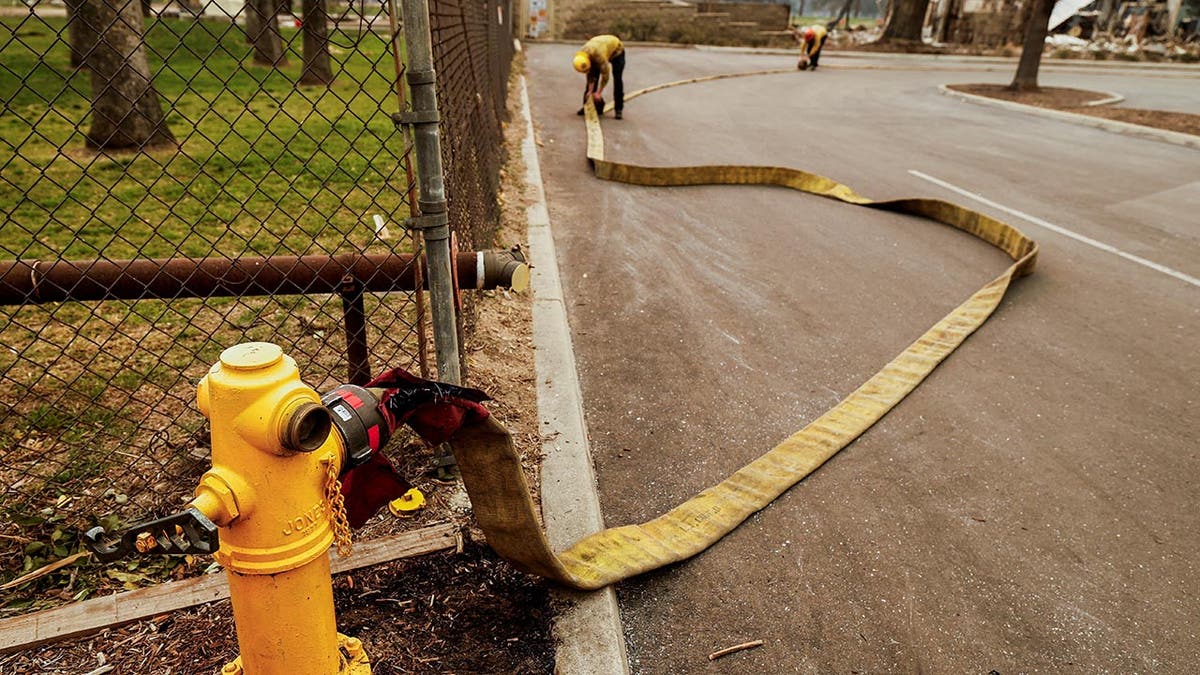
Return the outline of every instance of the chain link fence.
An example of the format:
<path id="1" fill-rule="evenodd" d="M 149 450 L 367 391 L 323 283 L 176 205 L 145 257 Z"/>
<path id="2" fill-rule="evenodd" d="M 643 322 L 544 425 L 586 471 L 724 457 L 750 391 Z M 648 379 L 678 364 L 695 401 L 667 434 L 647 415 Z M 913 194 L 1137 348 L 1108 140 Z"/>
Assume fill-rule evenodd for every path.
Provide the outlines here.
<path id="1" fill-rule="evenodd" d="M 430 19 L 439 104 L 443 112 L 441 125 L 444 168 L 450 220 L 462 248 L 487 247 L 495 237 L 500 215 L 497 198 L 500 170 L 505 160 L 502 124 L 505 120 L 507 85 L 513 56 L 512 19 L 509 2 L 498 0 L 430 0 Z"/>
<path id="2" fill-rule="evenodd" d="M 319 390 L 393 365 L 417 370 L 423 349 L 417 301 L 412 276 L 413 240 L 403 226 L 413 191 L 408 149 L 390 114 L 397 111 L 397 61 L 387 4 L 307 0 L 294 6 L 274 0 L 155 3 L 114 0 L 8 2 L 0 7 L 0 209 L 0 336 L 0 582 L 78 552 L 78 532 L 100 522 L 108 526 L 177 510 L 208 463 L 206 423 L 194 405 L 196 383 L 228 345 L 255 340 L 277 342 L 299 362 L 304 380 Z M 62 600 L 89 594 L 69 569 L 5 596 L 0 614 L 37 608 L 56 583 Z M 365 362 L 346 365 L 356 343 Z"/>
<path id="3" fill-rule="evenodd" d="M 206 422 L 194 406 L 195 385 L 225 347 L 249 340 L 275 341 L 297 360 L 306 382 L 319 390 L 395 366 L 428 372 L 419 271 L 412 261 L 420 245 L 403 226 L 416 190 L 410 149 L 393 120 L 402 68 L 386 1 L 181 0 L 165 5 L 138 0 L 36 0 L 31 4 L 0 0 L 0 209 L 0 337 L 0 583 L 81 551 L 78 533 L 99 522 L 108 528 L 177 510 L 209 463 Z M 450 221 L 461 251 L 488 247 L 496 237 L 507 81 L 513 54 L 511 6 L 496 0 L 432 0 L 430 6 Z M 0 603 L 0 616 L 97 593 L 69 568 L 19 586 Z M 165 560 L 156 570 L 140 564 L 99 584 L 120 586 L 190 573 Z"/>
<path id="4" fill-rule="evenodd" d="M 500 221 L 500 205 L 496 197 L 499 190 L 500 171 L 505 161 L 503 124 L 506 114 L 507 87 L 514 53 L 512 4 L 506 0 L 431 0 L 429 4 L 431 32 L 439 105 L 442 111 L 441 134 L 449 217 L 459 249 L 485 248 L 494 244 Z M 464 295 L 460 312 L 462 331 L 459 344 L 465 344 L 474 322 L 472 299 Z M 465 362 L 462 375 L 469 378 Z"/>

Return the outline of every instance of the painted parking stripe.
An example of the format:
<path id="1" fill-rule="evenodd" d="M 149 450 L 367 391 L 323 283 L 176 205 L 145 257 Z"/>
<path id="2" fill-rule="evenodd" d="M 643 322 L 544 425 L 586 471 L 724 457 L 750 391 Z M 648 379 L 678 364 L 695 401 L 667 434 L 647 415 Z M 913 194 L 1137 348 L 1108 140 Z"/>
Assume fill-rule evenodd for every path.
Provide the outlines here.
<path id="1" fill-rule="evenodd" d="M 976 201 L 980 203 L 1017 217 L 1067 237 L 1071 238 L 1100 250 L 1113 254 L 1178 279 L 1200 288 L 1200 279 L 1174 269 L 1121 250 L 1108 244 L 1077 233 L 1043 219 L 1003 205 L 977 194 L 916 170 L 908 170 L 909 174 Z"/>

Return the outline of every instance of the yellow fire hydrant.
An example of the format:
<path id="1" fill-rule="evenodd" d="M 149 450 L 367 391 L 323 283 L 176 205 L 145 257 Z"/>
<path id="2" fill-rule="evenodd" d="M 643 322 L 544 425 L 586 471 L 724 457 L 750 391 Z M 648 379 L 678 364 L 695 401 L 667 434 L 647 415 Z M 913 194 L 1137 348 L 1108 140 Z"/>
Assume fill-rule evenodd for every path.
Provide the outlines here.
<path id="1" fill-rule="evenodd" d="M 349 544 L 349 534 L 337 481 L 346 453 L 338 433 L 331 433 L 332 419 L 316 392 L 302 383 L 296 363 L 272 343 L 246 343 L 226 349 L 198 386 L 197 403 L 211 424 L 212 468 L 203 475 L 190 505 L 221 528 L 216 558 L 227 572 L 240 653 L 221 673 L 253 675 L 369 675 L 371 666 L 359 640 L 339 635 L 336 629 L 330 563 L 327 551 L 332 543 Z"/>

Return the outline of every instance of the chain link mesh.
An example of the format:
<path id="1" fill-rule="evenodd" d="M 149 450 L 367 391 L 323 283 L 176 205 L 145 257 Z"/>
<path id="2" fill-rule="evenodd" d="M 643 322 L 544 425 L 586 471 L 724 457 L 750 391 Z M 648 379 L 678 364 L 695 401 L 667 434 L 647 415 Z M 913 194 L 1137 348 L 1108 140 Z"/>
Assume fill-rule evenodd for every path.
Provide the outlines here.
<path id="1" fill-rule="evenodd" d="M 0 311 L 0 538 L 0 580 L 6 581 L 77 549 L 78 532 L 101 521 L 107 526 L 176 511 L 208 464 L 206 423 L 194 405 L 196 383 L 226 347 L 251 339 L 277 342 L 298 362 L 306 382 L 321 391 L 347 379 L 347 345 L 342 298 L 330 287 L 277 288 L 235 297 L 183 297 L 211 293 L 212 278 L 174 268 L 160 270 L 185 290 L 153 300 L 149 288 L 120 300 L 41 302 L 52 282 L 46 272 L 69 262 L 86 273 L 99 263 L 154 259 L 225 260 L 305 255 L 303 267 L 332 265 L 329 255 L 411 253 L 413 242 L 403 226 L 412 192 L 405 169 L 409 151 L 394 123 L 397 79 L 387 3 L 307 0 L 293 7 L 270 0 L 161 5 L 111 0 L 0 2 L 0 210 L 0 266 L 12 273 L 0 279 Z M 395 365 L 415 369 L 419 345 L 413 293 L 389 291 L 363 297 L 369 365 L 376 372 Z M 306 39 L 314 55 L 327 54 L 327 70 L 305 54 Z M 22 603 L 10 596 L 3 611 L 20 609 Z M 83 283 L 54 292 L 80 293 Z"/>
<path id="2" fill-rule="evenodd" d="M 500 214 L 497 198 L 500 170 L 505 158 L 502 126 L 506 113 L 507 84 L 513 55 L 511 3 L 495 0 L 431 0 L 429 4 L 432 40 L 439 104 L 442 110 L 442 150 L 450 220 L 458 239 L 460 249 L 490 246 L 497 232 Z"/>
<path id="3" fill-rule="evenodd" d="M 429 0 L 433 54 L 441 119 L 442 152 L 449 216 L 459 250 L 491 247 L 497 237 L 500 220 L 499 185 L 501 168 L 505 160 L 503 125 L 506 114 L 507 88 L 514 51 L 511 3 L 505 0 Z M 463 296 L 460 314 L 460 344 L 466 345 L 473 329 L 475 313 L 471 296 Z M 463 349 L 462 377 L 469 377 Z"/>
<path id="4" fill-rule="evenodd" d="M 206 422 L 194 405 L 196 383 L 227 346 L 250 340 L 276 341 L 299 363 L 306 382 L 321 391 L 348 380 L 352 306 L 361 302 L 367 364 L 374 373 L 393 366 L 425 370 L 424 312 L 411 292 L 349 293 L 372 281 L 366 276 L 330 289 L 328 267 L 342 272 L 345 256 L 412 253 L 416 243 L 402 225 L 415 196 L 409 147 L 391 118 L 400 108 L 389 3 L 376 0 L 175 0 L 169 4 L 122 0 L 0 0 L 0 206 L 5 220 L 0 232 L 0 510 L 0 581 L 7 581 L 78 550 L 78 532 L 98 523 L 110 528 L 177 511 L 210 461 Z M 430 5 L 450 215 L 460 251 L 488 247 L 495 238 L 507 84 L 513 52 L 510 4 L 496 0 L 432 0 Z M 66 568 L 2 600 L 0 616 L 96 592 Z M 247 269 L 274 268 L 283 255 L 307 273 L 307 285 L 247 282 Z M 167 564 L 108 575 L 128 586 L 131 577 L 194 573 Z M 120 271 L 150 262 L 155 274 L 131 282 Z M 100 301 L 59 300 L 98 292 L 114 297 Z"/>

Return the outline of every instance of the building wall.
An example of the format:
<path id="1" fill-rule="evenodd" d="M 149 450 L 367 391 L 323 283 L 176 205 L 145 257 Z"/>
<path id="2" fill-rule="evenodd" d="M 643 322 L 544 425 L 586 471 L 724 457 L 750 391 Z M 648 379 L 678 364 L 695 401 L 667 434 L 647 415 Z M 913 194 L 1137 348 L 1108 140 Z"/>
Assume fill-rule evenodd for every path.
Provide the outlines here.
<path id="1" fill-rule="evenodd" d="M 596 34 L 613 33 L 625 40 L 757 46 L 768 44 L 775 38 L 771 33 L 782 33 L 788 24 L 789 8 L 786 4 L 755 2 L 716 2 L 694 3 L 657 0 L 553 0 L 555 4 L 552 23 L 554 37 L 566 39 L 585 39 Z"/>

